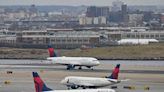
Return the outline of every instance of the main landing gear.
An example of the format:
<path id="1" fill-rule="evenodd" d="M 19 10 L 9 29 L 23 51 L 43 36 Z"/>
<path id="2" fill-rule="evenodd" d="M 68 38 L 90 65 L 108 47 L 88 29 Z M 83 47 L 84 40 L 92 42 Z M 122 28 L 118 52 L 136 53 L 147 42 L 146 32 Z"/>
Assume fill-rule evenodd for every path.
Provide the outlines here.
<path id="1" fill-rule="evenodd" d="M 93 67 L 91 67 L 91 70 L 93 70 Z"/>
<path id="2" fill-rule="evenodd" d="M 86 87 L 83 87 L 83 89 L 86 89 Z"/>
<path id="3" fill-rule="evenodd" d="M 70 86 L 68 86 L 68 90 L 70 90 Z"/>
<path id="4" fill-rule="evenodd" d="M 80 70 L 83 68 L 80 66 L 79 69 Z"/>

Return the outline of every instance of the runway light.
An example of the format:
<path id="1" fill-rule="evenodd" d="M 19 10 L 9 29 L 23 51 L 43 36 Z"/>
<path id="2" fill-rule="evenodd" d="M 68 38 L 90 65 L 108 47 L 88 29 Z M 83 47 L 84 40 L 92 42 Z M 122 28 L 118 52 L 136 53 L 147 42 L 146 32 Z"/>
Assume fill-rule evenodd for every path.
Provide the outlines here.
<path id="1" fill-rule="evenodd" d="M 151 89 L 148 87 L 143 88 L 146 90 L 147 90 Z"/>
<path id="2" fill-rule="evenodd" d="M 9 81 L 5 81 L 5 84 L 10 84 L 10 82 Z"/>
<path id="3" fill-rule="evenodd" d="M 13 72 L 11 71 L 7 71 L 7 74 L 11 74 Z"/>
<path id="4" fill-rule="evenodd" d="M 43 70 L 40 70 L 40 72 L 43 72 Z"/>
<path id="5" fill-rule="evenodd" d="M 117 89 L 117 86 L 111 86 L 111 89 Z"/>
<path id="6" fill-rule="evenodd" d="M 124 89 L 130 89 L 130 87 L 128 86 L 124 86 Z"/>
<path id="7" fill-rule="evenodd" d="M 135 87 L 129 87 L 129 89 L 134 90 L 135 90 Z"/>
<path id="8" fill-rule="evenodd" d="M 107 78 L 107 76 L 103 76 L 102 78 Z"/>

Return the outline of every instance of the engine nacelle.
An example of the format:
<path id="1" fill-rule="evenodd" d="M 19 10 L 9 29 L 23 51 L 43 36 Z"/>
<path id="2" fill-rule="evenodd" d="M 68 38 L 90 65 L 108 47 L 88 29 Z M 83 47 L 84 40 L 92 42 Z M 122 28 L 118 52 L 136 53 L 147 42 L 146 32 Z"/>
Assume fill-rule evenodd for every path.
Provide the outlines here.
<path id="1" fill-rule="evenodd" d="M 68 65 L 69 70 L 70 68 L 74 68 L 75 66 L 71 64 Z"/>
<path id="2" fill-rule="evenodd" d="M 96 89 L 98 87 L 94 86 L 90 86 L 87 88 L 91 88 Z"/>
<path id="3" fill-rule="evenodd" d="M 87 68 L 91 68 L 91 66 L 86 66 Z"/>
<path id="4" fill-rule="evenodd" d="M 73 89 L 77 89 L 79 87 L 75 85 L 71 85 L 72 90 Z"/>

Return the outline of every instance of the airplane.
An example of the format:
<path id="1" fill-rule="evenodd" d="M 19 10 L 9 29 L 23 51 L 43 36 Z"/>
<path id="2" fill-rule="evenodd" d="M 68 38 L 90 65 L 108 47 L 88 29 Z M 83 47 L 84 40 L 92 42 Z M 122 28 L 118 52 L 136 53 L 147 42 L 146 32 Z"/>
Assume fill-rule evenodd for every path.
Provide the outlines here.
<path id="1" fill-rule="evenodd" d="M 111 76 L 103 78 L 87 77 L 83 77 L 69 76 L 64 78 L 61 82 L 61 84 L 65 85 L 69 88 L 67 89 L 73 88 L 71 89 L 76 89 L 80 87 L 84 88 L 82 89 L 91 88 L 95 88 L 95 89 L 100 87 L 104 87 L 107 86 L 112 85 L 126 81 L 130 80 L 128 79 L 120 80 L 116 80 L 118 79 L 119 71 L 120 64 L 117 64 L 116 68 L 114 69 L 112 74 L 111 75 Z"/>
<path id="2" fill-rule="evenodd" d="M 115 90 L 111 89 L 95 89 L 81 90 L 53 90 L 47 87 L 44 83 L 40 77 L 37 73 L 38 72 L 33 72 L 33 76 L 34 84 L 36 92 L 115 92 Z"/>
<path id="3" fill-rule="evenodd" d="M 66 65 L 67 66 L 67 70 L 73 69 L 77 66 L 79 66 L 79 69 L 82 69 L 82 66 L 84 66 L 93 70 L 93 66 L 97 66 L 101 63 L 95 58 L 91 57 L 69 57 L 61 56 L 63 57 L 58 57 L 54 51 L 54 49 L 50 46 L 52 45 L 48 45 L 50 57 L 47 58 L 48 61 L 45 62 L 52 63 L 63 65 Z"/>

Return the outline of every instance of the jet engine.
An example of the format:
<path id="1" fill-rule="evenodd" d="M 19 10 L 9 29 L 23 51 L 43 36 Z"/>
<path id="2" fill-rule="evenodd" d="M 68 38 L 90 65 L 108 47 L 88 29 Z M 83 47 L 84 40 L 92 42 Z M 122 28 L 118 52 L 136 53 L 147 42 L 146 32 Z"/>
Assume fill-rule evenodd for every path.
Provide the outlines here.
<path id="1" fill-rule="evenodd" d="M 73 89 L 77 89 L 79 87 L 75 85 L 71 85 L 72 90 Z"/>
<path id="2" fill-rule="evenodd" d="M 71 64 L 69 64 L 67 69 L 75 68 L 75 66 Z"/>

